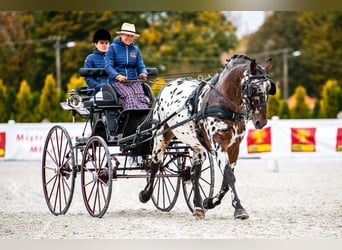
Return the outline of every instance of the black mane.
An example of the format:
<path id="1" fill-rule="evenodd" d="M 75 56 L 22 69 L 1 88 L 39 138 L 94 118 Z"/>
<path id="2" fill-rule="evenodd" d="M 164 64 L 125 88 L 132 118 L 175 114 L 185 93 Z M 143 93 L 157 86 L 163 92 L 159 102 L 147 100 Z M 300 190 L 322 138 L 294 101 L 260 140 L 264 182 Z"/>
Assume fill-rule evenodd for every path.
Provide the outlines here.
<path id="1" fill-rule="evenodd" d="M 239 64 L 243 64 L 247 62 L 245 61 L 249 61 L 250 62 L 254 60 L 248 56 L 244 54 L 234 54 L 233 56 L 227 59 L 226 58 L 226 62 L 225 67 L 227 68 L 231 68 Z"/>

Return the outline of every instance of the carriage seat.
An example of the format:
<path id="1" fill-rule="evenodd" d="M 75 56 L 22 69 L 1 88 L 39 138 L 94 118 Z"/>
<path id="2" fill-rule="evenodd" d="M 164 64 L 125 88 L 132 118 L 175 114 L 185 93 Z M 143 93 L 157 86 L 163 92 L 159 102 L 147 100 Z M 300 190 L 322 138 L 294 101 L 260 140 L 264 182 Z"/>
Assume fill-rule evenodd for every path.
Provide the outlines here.
<path id="1" fill-rule="evenodd" d="M 95 94 L 95 102 L 98 107 L 105 108 L 109 108 L 121 106 L 122 107 L 123 100 L 122 99 L 112 86 L 108 85 L 103 85 L 102 88 L 102 99 L 101 96 L 101 92 L 100 94 L 98 90 Z M 89 76 L 106 76 L 107 74 L 104 68 L 80 68 L 79 70 L 80 76 L 86 77 Z M 150 106 L 151 106 L 154 100 L 154 96 L 151 88 L 147 83 L 143 82 L 142 84 L 145 95 L 149 100 L 150 102 Z M 154 76 L 158 75 L 158 69 L 156 68 L 147 68 L 148 76 Z M 88 90 L 88 94 L 89 93 L 93 92 Z M 96 96 L 98 97 L 100 98 L 96 98 Z"/>
<path id="2" fill-rule="evenodd" d="M 94 101 L 97 107 L 102 108 L 122 108 L 123 100 L 122 98 L 117 92 L 111 85 L 102 85 L 100 90 L 95 93 Z M 149 101 L 150 106 L 151 106 L 153 102 L 155 97 L 154 96 L 151 87 L 146 83 L 142 83 L 142 85 L 145 95 Z"/>
<path id="3" fill-rule="evenodd" d="M 94 116 L 94 129 L 93 127 L 94 134 L 100 135 L 110 141 L 115 140 L 115 136 L 121 134 L 125 136 L 133 134 L 138 124 L 142 122 L 145 118 L 150 109 L 151 108 L 143 109 L 131 109 L 123 110 L 122 104 L 123 100 L 112 86 L 108 84 L 109 85 L 103 85 L 93 98 L 93 104 L 96 109 L 97 115 Z M 149 85 L 145 83 L 142 84 L 146 96 L 150 99 L 150 107 L 155 99 L 154 98 L 152 91 Z M 105 117 L 106 125 L 104 125 L 101 117 Z M 107 127 L 107 133 L 105 128 L 105 127 Z"/>
<path id="4" fill-rule="evenodd" d="M 102 85 L 100 90 L 95 93 L 94 97 L 94 101 L 97 107 L 102 108 L 108 108 L 117 107 L 121 107 L 121 103 L 119 101 L 119 96 L 118 94 L 112 86 L 108 85 Z"/>

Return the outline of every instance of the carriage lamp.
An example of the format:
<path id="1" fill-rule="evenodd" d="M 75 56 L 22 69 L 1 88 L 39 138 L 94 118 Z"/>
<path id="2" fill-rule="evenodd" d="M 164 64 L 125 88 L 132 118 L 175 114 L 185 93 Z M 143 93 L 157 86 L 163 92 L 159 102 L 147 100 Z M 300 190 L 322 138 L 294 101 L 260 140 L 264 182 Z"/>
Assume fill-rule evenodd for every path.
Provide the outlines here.
<path id="1" fill-rule="evenodd" d="M 74 89 L 70 91 L 70 96 L 67 100 L 68 105 L 69 105 L 74 108 L 77 109 L 77 108 L 81 107 L 82 104 L 82 100 L 81 95 L 80 97 Z"/>

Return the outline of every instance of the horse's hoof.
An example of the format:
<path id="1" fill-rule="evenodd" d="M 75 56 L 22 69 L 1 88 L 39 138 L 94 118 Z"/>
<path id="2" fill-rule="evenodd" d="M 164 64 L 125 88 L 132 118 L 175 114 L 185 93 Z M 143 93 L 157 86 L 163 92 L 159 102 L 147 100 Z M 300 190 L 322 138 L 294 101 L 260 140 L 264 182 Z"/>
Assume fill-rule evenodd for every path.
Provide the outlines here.
<path id="1" fill-rule="evenodd" d="M 145 203 L 150 199 L 150 195 L 146 194 L 148 193 L 146 192 L 144 190 L 139 193 L 139 198 L 140 202 Z"/>
<path id="2" fill-rule="evenodd" d="M 205 198 L 203 202 L 203 205 L 204 209 L 212 209 L 216 207 L 216 205 L 219 205 L 220 203 L 221 202 L 216 202 L 216 204 L 213 203 L 213 198 Z"/>
<path id="3" fill-rule="evenodd" d="M 245 209 L 241 208 L 237 209 L 236 209 L 234 213 L 234 217 L 235 219 L 239 219 L 244 220 L 249 218 L 249 216 Z"/>
<path id="4" fill-rule="evenodd" d="M 197 219 L 201 219 L 205 218 L 205 213 L 203 209 L 199 208 L 195 208 L 194 210 L 193 208 L 193 216 Z"/>

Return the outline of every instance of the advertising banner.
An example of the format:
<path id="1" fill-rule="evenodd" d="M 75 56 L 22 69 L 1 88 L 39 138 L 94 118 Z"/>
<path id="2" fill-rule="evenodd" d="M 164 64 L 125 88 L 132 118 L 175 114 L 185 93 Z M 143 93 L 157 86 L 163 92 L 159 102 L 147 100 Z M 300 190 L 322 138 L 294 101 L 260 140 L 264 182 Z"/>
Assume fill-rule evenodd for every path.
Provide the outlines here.
<path id="1" fill-rule="evenodd" d="M 247 139 L 247 143 L 248 153 L 256 153 L 267 152 L 271 152 L 271 127 L 265 127 L 267 128 L 259 129 L 260 130 L 254 129 L 250 129 L 248 130 Z"/>
<path id="2" fill-rule="evenodd" d="M 6 151 L 5 153 L 6 140 L 6 132 L 1 132 L 0 130 L 0 158 L 6 157 L 5 156 Z"/>
<path id="3" fill-rule="evenodd" d="M 263 129 L 255 129 L 251 120 L 247 124 L 245 137 L 240 145 L 239 158 L 269 158 L 273 159 L 288 158 L 320 158 L 331 159 L 336 158 L 341 159 L 341 167 L 342 165 L 342 119 L 300 119 L 296 120 L 286 119 L 282 120 L 278 119 L 271 119 Z M 41 160 L 47 135 L 51 128 L 56 125 L 64 127 L 69 134 L 73 143 L 76 137 L 89 137 L 91 134 L 90 126 L 80 122 L 78 123 L 16 123 L 0 124 L 0 165 L 2 160 Z M 109 149 L 118 150 L 118 147 Z"/>
<path id="4" fill-rule="evenodd" d="M 315 138 L 316 128 L 291 128 L 291 151 L 294 152 L 315 152 L 316 150 L 316 140 Z"/>
<path id="5" fill-rule="evenodd" d="M 337 130 L 336 143 L 336 151 L 338 152 L 342 152 L 342 128 L 338 128 Z"/>

